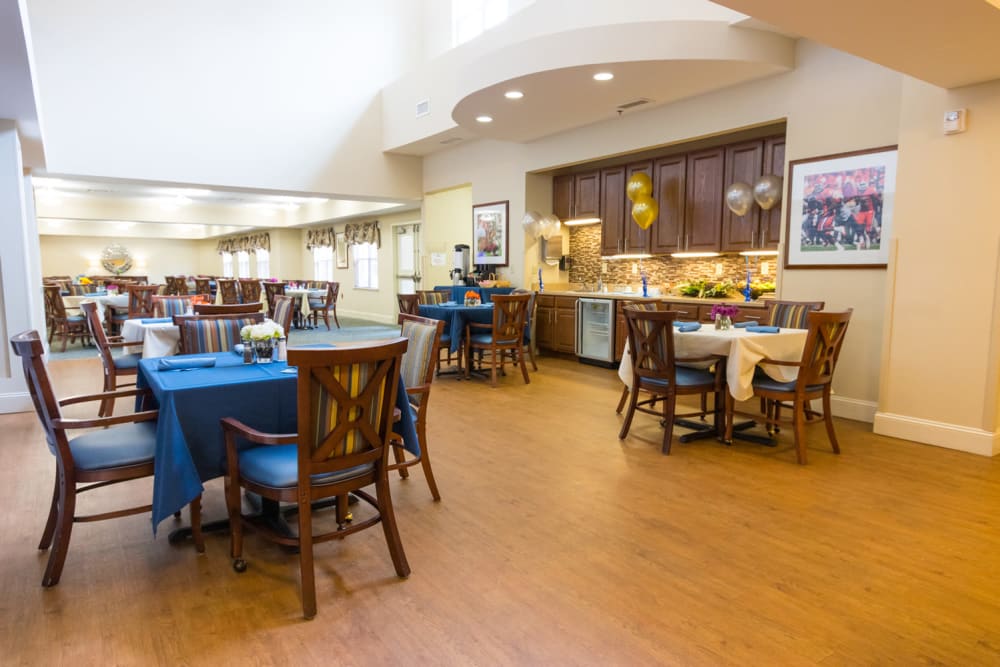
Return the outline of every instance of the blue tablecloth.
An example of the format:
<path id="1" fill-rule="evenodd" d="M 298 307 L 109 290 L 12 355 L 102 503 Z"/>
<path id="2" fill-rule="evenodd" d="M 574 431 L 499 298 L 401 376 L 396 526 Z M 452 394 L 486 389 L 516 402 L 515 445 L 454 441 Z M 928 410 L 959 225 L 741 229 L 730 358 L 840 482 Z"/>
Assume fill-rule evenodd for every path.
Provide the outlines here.
<path id="1" fill-rule="evenodd" d="M 275 433 L 293 433 L 297 431 L 296 374 L 281 372 L 289 369 L 285 362 L 243 365 L 241 357 L 229 351 L 212 355 L 200 354 L 199 357 L 215 356 L 215 367 L 161 371 L 157 369 L 158 359 L 140 360 L 137 384 L 140 388 L 149 387 L 153 393 L 152 407 L 159 407 L 153 481 L 153 531 L 163 519 L 181 509 L 203 491 L 202 482 L 223 475 L 226 467 L 224 438 L 220 418 L 233 417 L 258 430 Z M 403 415 L 393 429 L 403 437 L 405 449 L 419 455 L 419 444 L 404 386 L 400 380 L 396 404 Z"/>
<path id="2" fill-rule="evenodd" d="M 445 330 L 450 336 L 450 352 L 458 352 L 461 342 L 464 337 L 466 323 L 471 322 L 486 324 L 491 324 L 493 320 L 493 304 L 489 303 L 478 306 L 461 306 L 456 304 L 420 305 L 419 312 L 421 316 L 445 321 Z"/>
<path id="3" fill-rule="evenodd" d="M 511 287 L 495 287 L 491 288 L 479 287 L 455 286 L 435 286 L 433 290 L 445 292 L 449 294 L 449 300 L 458 303 L 464 303 L 464 296 L 467 291 L 474 291 L 478 293 L 483 303 L 490 303 L 494 294 L 509 294 L 515 288 Z"/>

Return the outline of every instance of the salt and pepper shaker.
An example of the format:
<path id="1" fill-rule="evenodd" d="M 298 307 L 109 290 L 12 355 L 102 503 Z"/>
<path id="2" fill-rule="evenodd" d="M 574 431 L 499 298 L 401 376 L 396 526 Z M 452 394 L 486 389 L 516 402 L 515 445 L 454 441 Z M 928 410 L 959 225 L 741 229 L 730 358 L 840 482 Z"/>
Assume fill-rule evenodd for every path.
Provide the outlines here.
<path id="1" fill-rule="evenodd" d="M 243 339 L 243 364 L 253 364 L 253 351 L 251 341 L 248 339 Z"/>
<path id="2" fill-rule="evenodd" d="M 279 362 L 283 362 L 287 361 L 287 338 L 283 336 L 278 339 L 277 350 L 277 359 Z"/>

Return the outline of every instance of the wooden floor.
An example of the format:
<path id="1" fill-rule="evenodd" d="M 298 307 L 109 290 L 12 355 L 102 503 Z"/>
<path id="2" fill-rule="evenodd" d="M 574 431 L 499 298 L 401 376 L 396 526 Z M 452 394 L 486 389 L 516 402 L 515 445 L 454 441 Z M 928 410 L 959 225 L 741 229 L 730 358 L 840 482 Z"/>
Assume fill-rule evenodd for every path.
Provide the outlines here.
<path id="1" fill-rule="evenodd" d="M 527 387 L 512 373 L 494 390 L 485 381 L 438 380 L 429 410 L 433 461 L 443 500 L 434 504 L 419 472 L 392 485 L 400 529 L 413 575 L 397 580 L 380 529 L 317 547 L 318 617 L 301 620 L 297 559 L 251 535 L 245 549 L 251 568 L 240 576 L 229 567 L 227 535 L 209 535 L 206 554 L 152 536 L 148 519 L 140 516 L 76 526 L 61 584 L 48 591 L 39 586 L 46 556 L 35 548 L 44 523 L 54 465 L 33 414 L 0 416 L 3 462 L 0 481 L 8 505 L 0 520 L 0 664 L 13 665 L 389 664 L 394 665 L 1000 665 L 1000 465 L 991 459 L 871 435 L 869 425 L 838 420 L 843 455 L 830 453 L 822 426 L 810 429 L 809 466 L 798 467 L 790 440 L 773 449 L 742 443 L 727 448 L 714 441 L 675 445 L 669 458 L 660 455 L 660 427 L 651 416 L 637 415 L 630 438 L 617 440 L 619 384 L 613 372 L 547 357 Z M 99 388 L 96 359 L 51 363 L 61 396 Z M 147 480 L 105 493 L 115 501 L 149 499 Z M 221 482 L 209 483 L 205 501 L 207 518 L 224 514 Z M 105 504 L 84 496 L 82 510 Z"/>

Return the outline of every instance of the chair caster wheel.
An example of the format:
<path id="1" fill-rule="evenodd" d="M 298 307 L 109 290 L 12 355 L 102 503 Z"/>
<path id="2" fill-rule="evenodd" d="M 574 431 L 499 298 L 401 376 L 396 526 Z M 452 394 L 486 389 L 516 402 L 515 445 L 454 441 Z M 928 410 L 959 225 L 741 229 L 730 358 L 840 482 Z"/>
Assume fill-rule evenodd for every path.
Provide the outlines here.
<path id="1" fill-rule="evenodd" d="M 247 568 L 247 563 L 244 559 L 240 558 L 233 559 L 233 568 L 235 572 L 240 573 L 244 573 Z"/>

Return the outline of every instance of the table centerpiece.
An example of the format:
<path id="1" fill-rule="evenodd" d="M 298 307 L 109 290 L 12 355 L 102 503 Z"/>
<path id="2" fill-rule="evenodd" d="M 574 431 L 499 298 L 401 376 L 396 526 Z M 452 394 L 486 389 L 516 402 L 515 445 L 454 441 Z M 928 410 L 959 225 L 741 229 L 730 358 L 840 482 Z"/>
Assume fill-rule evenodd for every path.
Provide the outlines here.
<path id="1" fill-rule="evenodd" d="M 241 336 L 244 346 L 250 346 L 253 351 L 256 363 L 271 363 L 274 355 L 275 348 L 279 339 L 285 335 L 282 327 L 272 320 L 266 320 L 262 323 L 243 326 L 241 330 Z"/>

